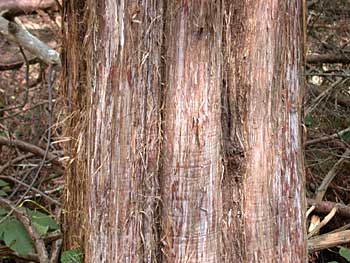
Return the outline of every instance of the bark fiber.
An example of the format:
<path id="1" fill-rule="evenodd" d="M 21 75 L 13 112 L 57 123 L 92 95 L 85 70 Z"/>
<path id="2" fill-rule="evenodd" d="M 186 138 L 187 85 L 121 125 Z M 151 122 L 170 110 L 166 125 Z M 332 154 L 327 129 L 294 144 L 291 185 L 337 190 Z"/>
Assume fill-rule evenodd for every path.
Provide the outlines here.
<path id="1" fill-rule="evenodd" d="M 82 248 L 86 262 L 267 262 L 305 262 L 307 257 L 304 221 L 305 204 L 303 188 L 303 155 L 301 146 L 302 68 L 302 0 L 249 0 L 245 1 L 211 0 L 186 1 L 146 0 L 79 0 L 63 2 L 64 49 L 62 58 L 63 70 L 62 78 L 69 116 L 65 133 L 71 138 L 66 151 L 71 158 L 66 168 L 65 217 L 65 248 Z"/>
<path id="2" fill-rule="evenodd" d="M 297 0 L 273 1 L 227 1 L 228 8 L 226 33 L 228 65 L 227 71 L 227 91 L 231 128 L 228 135 L 231 139 L 227 142 L 236 151 L 242 147 L 244 156 L 242 176 L 239 180 L 242 186 L 241 195 L 242 222 L 232 228 L 232 232 L 240 227 L 242 244 L 234 247 L 234 254 L 241 255 L 243 262 L 305 262 L 307 254 L 306 249 L 305 220 L 304 216 L 305 208 L 303 173 L 303 156 L 301 140 L 302 74 L 303 51 L 302 46 L 302 1 Z"/>
<path id="3" fill-rule="evenodd" d="M 221 137 L 220 118 L 221 55 L 221 24 L 222 20 L 220 1 L 201 0 L 203 1 L 169 1 L 166 14 L 166 70 L 164 100 L 164 120 L 163 131 L 164 135 L 162 151 L 163 165 L 161 184 L 163 210 L 162 217 L 163 262 L 219 262 L 221 237 L 220 228 L 220 222 L 222 211 L 221 191 L 220 186 L 222 171 L 220 153 L 220 141 Z"/>

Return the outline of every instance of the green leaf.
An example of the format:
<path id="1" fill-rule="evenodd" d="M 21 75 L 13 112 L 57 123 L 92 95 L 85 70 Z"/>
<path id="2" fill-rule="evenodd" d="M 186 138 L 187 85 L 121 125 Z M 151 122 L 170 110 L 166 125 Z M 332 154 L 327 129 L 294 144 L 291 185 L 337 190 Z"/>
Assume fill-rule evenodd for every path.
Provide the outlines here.
<path id="1" fill-rule="evenodd" d="M 4 191 L 0 189 L 0 196 L 3 197 L 7 196 L 7 193 Z"/>
<path id="2" fill-rule="evenodd" d="M 9 209 L 1 208 L 0 209 L 0 217 L 6 216 L 9 211 L 7 210 Z"/>
<path id="3" fill-rule="evenodd" d="M 41 212 L 28 209 L 26 209 L 27 214 L 30 216 L 34 223 L 36 223 L 36 224 L 44 227 L 48 227 L 47 231 L 50 230 L 54 231 L 55 230 L 59 229 L 59 225 L 53 220 L 51 216 Z M 47 233 L 46 231 L 45 235 Z"/>
<path id="4" fill-rule="evenodd" d="M 74 250 L 68 250 L 63 252 L 61 256 L 61 263 L 81 263 L 83 259 L 81 251 L 76 249 L 72 249 Z"/>
<path id="5" fill-rule="evenodd" d="M 305 117 L 304 122 L 305 126 L 309 127 L 314 125 L 314 121 L 312 117 L 308 115 L 308 116 Z"/>
<path id="6" fill-rule="evenodd" d="M 350 262 L 350 250 L 348 248 L 342 247 L 341 247 L 339 251 L 339 254 L 349 262 Z"/>
<path id="7" fill-rule="evenodd" d="M 332 261 L 330 262 L 326 262 L 329 263 L 340 263 L 337 261 Z"/>
<path id="8" fill-rule="evenodd" d="M 343 140 L 347 142 L 350 142 L 350 131 L 346 132 L 340 135 L 339 137 Z"/>
<path id="9" fill-rule="evenodd" d="M 0 180 L 0 187 L 8 186 L 9 184 L 9 183 L 1 179 Z"/>
<path id="10" fill-rule="evenodd" d="M 4 221 L 4 222 L 0 224 L 0 233 L 2 233 L 2 239 L 6 245 L 7 246 L 11 249 L 23 256 L 25 256 L 30 252 L 34 250 L 33 243 L 22 223 L 20 223 L 17 219 L 13 217 L 9 217 L 9 218 Z"/>
<path id="11" fill-rule="evenodd" d="M 49 226 L 44 226 L 39 224 L 35 222 L 33 222 L 33 224 L 36 230 L 40 236 L 42 236 L 46 234 L 47 234 L 48 230 L 49 230 Z"/>

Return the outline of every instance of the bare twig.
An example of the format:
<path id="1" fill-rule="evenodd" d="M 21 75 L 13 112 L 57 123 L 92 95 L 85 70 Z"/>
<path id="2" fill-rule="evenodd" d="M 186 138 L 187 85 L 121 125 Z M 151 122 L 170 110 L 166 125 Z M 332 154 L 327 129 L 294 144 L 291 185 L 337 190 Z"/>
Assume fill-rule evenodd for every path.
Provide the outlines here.
<path id="1" fill-rule="evenodd" d="M 340 158 L 331 169 L 325 177 L 316 192 L 316 198 L 314 198 L 318 201 L 321 201 L 323 198 L 326 192 L 329 185 L 341 168 L 342 163 L 350 156 L 350 149 L 347 149 Z"/>
<path id="2" fill-rule="evenodd" d="M 313 64 L 332 63 L 338 63 L 349 64 L 350 62 L 350 56 L 347 56 L 343 54 L 322 54 L 318 55 L 311 55 L 307 56 L 306 61 L 307 59 L 307 63 Z"/>
<path id="3" fill-rule="evenodd" d="M 42 197 L 48 202 L 52 204 L 55 204 L 59 206 L 62 205 L 58 201 L 52 198 L 43 192 L 38 189 L 37 189 L 34 187 L 31 188 L 32 191 L 37 193 Z M 27 188 L 29 188 L 29 185 L 13 177 L 9 176 L 1 176 L 0 174 L 0 179 L 2 179 L 6 181 L 11 181 L 15 183 L 19 184 Z"/>
<path id="4" fill-rule="evenodd" d="M 310 140 L 305 143 L 305 146 L 309 146 L 309 145 L 317 143 L 324 142 L 334 139 L 339 138 L 341 138 L 345 133 L 350 132 L 350 127 L 347 128 L 343 130 L 338 132 L 331 135 L 329 135 L 317 138 L 317 139 Z"/>
<path id="5" fill-rule="evenodd" d="M 335 92 L 330 95 L 330 96 L 332 100 L 335 104 L 340 105 L 344 107 L 349 107 L 350 105 L 350 97 L 343 94 L 339 92 Z M 327 89 L 327 86 L 326 85 L 322 86 L 319 86 L 308 83 L 308 88 L 317 96 L 318 96 Z M 326 77 L 339 77 L 350 78 L 350 74 L 347 75 L 343 74 L 337 74 L 339 75 L 332 74 L 324 75 Z M 321 75 L 321 73 L 320 73 L 311 74 L 314 76 L 317 75 Z"/>
<path id="6" fill-rule="evenodd" d="M 12 146 L 12 145 L 17 147 L 21 150 L 33 153 L 33 154 L 41 156 L 45 156 L 45 150 L 35 145 L 19 140 L 10 140 L 4 137 L 0 136 L 0 144 L 8 146 Z M 58 165 L 62 165 L 61 164 L 57 159 L 59 157 L 51 153 L 47 153 L 47 156 L 48 160 Z"/>
<path id="7" fill-rule="evenodd" d="M 14 159 L 9 161 L 5 164 L 2 166 L 0 166 L 0 175 L 8 168 L 12 165 L 23 160 L 24 159 L 32 157 L 35 154 L 30 153 L 29 154 L 23 155 L 20 156 Z"/>
<path id="8" fill-rule="evenodd" d="M 0 64 L 0 71 L 11 70 L 17 69 L 21 68 L 24 64 L 26 62 L 20 61 L 15 61 L 5 64 Z M 29 64 L 34 64 L 39 63 L 40 60 L 36 57 L 31 57 L 33 58 L 29 58 L 28 61 Z"/>
<path id="9" fill-rule="evenodd" d="M 335 82 L 328 88 L 325 90 L 311 102 L 309 107 L 307 108 L 305 112 L 305 116 L 309 115 L 319 104 L 324 98 L 330 94 L 332 90 L 341 85 L 345 83 L 348 79 L 349 78 L 342 78 Z"/>

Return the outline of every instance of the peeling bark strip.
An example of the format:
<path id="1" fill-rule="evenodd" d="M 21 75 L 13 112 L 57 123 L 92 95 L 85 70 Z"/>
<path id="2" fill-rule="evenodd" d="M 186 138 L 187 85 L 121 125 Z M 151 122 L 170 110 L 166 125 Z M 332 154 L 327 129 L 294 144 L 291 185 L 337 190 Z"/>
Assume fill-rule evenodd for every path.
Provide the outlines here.
<path id="1" fill-rule="evenodd" d="M 163 172 L 161 185 L 163 209 L 162 222 L 163 262 L 220 262 L 220 230 L 219 225 L 222 211 L 220 183 L 222 171 L 220 164 L 221 160 L 219 156 L 221 132 L 220 124 L 221 44 L 221 25 L 222 21 L 220 1 L 203 0 L 199 1 L 169 1 L 166 14 L 166 75 L 164 121 L 163 164 Z"/>
<path id="2" fill-rule="evenodd" d="M 243 125 L 241 129 L 246 159 L 246 170 L 243 176 L 243 200 L 245 262 L 306 262 L 306 251 L 304 215 L 305 207 L 303 188 L 303 171 L 301 138 L 299 125 L 301 118 L 302 49 L 301 43 L 302 33 L 301 19 L 302 13 L 302 4 L 300 0 L 268 1 L 259 0 L 251 1 L 243 1 L 236 0 L 238 9 L 231 13 L 233 38 L 241 41 L 235 45 L 231 59 L 233 63 L 231 71 L 229 93 L 239 95 L 232 99 L 241 110 L 240 115 Z M 234 13 L 239 14 L 244 13 L 247 19 L 239 20 L 240 16 L 235 17 Z M 242 31 L 236 29 L 237 24 L 241 24 Z M 236 110 L 232 107 L 231 112 Z"/>

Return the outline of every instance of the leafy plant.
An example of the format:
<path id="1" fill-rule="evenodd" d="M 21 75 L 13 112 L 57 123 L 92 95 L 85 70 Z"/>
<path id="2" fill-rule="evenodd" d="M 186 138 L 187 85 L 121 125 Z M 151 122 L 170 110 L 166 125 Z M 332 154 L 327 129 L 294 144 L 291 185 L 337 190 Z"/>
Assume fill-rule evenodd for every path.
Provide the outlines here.
<path id="1" fill-rule="evenodd" d="M 7 196 L 7 194 L 6 190 L 8 190 L 10 188 L 10 184 L 7 182 L 1 179 L 0 180 L 0 196 L 3 197 Z"/>
<path id="2" fill-rule="evenodd" d="M 61 256 L 61 263 L 79 263 L 83 262 L 83 256 L 81 251 L 77 249 L 72 249 L 74 250 L 68 250 L 63 252 Z"/>
<path id="3" fill-rule="evenodd" d="M 342 139 L 347 142 L 350 142 L 350 131 L 344 133 L 339 137 Z"/>
<path id="4" fill-rule="evenodd" d="M 349 262 L 350 262 L 350 250 L 348 248 L 342 247 L 341 247 L 339 251 L 339 254 Z"/>
<path id="5" fill-rule="evenodd" d="M 30 252 L 34 250 L 34 247 L 31 239 L 23 225 L 15 217 L 11 216 L 4 220 L 0 225 L 0 238 L 5 244 L 8 247 L 19 254 L 23 256 L 27 255 Z"/>
<path id="6" fill-rule="evenodd" d="M 0 220 L 4 221 L 0 224 L 0 241 L 4 241 L 5 245 L 22 256 L 26 256 L 30 252 L 34 251 L 34 246 L 32 241 L 24 226 L 16 217 L 12 215 L 6 218 L 9 211 L 8 209 L 0 208 Z M 51 231 L 59 230 L 59 225 L 54 221 L 50 215 L 37 211 L 26 208 L 19 208 L 23 209 L 30 218 L 37 232 L 42 236 L 46 234 Z"/>
<path id="7" fill-rule="evenodd" d="M 339 250 L 339 255 L 343 257 L 343 258 L 347 260 L 347 262 L 350 262 L 350 250 L 348 248 L 342 247 Z M 327 262 L 330 263 L 340 263 L 336 261 L 330 261 L 332 262 Z"/>

